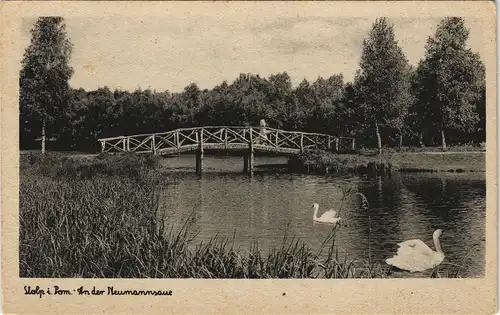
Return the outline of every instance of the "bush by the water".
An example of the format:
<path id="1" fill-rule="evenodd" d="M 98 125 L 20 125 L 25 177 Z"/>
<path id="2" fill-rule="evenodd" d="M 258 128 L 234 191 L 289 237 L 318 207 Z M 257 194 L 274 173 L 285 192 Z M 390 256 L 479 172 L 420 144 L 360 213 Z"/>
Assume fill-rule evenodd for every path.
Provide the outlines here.
<path id="1" fill-rule="evenodd" d="M 382 150 L 383 150 L 384 154 L 401 153 L 429 152 L 471 152 L 486 151 L 486 146 L 485 141 L 477 144 L 465 144 L 449 146 L 445 149 L 440 146 L 414 146 L 392 147 L 384 146 Z M 378 155 L 378 150 L 375 148 L 360 148 L 357 153 L 364 155 Z"/>
<path id="2" fill-rule="evenodd" d="M 358 155 L 347 155 L 335 154 L 319 150 L 310 150 L 305 152 L 294 159 L 290 161 L 292 169 L 312 173 L 336 173 L 347 172 L 365 174 L 385 175 L 390 173 L 395 170 L 391 162 L 379 157 L 366 157 Z"/>
<path id="3" fill-rule="evenodd" d="M 465 172 L 469 171 L 474 172 L 484 172 L 486 168 L 485 156 L 484 152 L 476 152 L 480 150 L 469 150 L 465 149 L 458 152 L 452 152 L 448 153 L 427 151 L 423 152 L 386 152 L 382 154 L 374 154 L 373 150 L 360 152 L 359 154 L 337 154 L 320 150 L 309 150 L 296 157 L 292 157 L 289 161 L 289 167 L 294 171 L 310 173 L 334 173 L 345 172 L 379 176 L 388 175 L 395 171 L 404 172 Z"/>

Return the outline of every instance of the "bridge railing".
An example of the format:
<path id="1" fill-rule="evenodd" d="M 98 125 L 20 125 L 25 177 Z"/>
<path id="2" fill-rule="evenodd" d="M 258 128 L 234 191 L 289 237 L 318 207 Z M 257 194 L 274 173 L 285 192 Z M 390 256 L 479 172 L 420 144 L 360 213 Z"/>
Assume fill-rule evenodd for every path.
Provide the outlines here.
<path id="1" fill-rule="evenodd" d="M 183 128 L 162 133 L 144 134 L 106 138 L 99 139 L 102 152 L 128 152 L 145 153 L 166 154 L 198 149 L 201 147 L 225 149 L 250 147 L 256 149 L 271 151 L 295 153 L 311 148 L 315 148 L 337 152 L 353 150 L 355 146 L 354 138 L 344 137 L 336 137 L 325 134 L 281 130 L 271 128 L 228 126 L 205 126 L 201 127 Z"/>

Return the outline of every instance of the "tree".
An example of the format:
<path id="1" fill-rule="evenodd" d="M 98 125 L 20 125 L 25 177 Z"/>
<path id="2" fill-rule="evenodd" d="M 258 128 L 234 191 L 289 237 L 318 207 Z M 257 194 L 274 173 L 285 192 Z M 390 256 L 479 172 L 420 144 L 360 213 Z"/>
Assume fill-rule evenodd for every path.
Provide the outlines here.
<path id="1" fill-rule="evenodd" d="M 340 102 L 341 112 L 341 123 L 343 127 L 343 133 L 352 137 L 356 137 L 360 134 L 364 134 L 364 128 L 365 124 L 364 122 L 365 118 L 362 112 L 359 107 L 359 102 L 357 98 L 357 93 L 358 87 L 355 86 L 353 82 L 349 82 L 345 84 L 343 96 Z"/>
<path id="2" fill-rule="evenodd" d="M 410 109 L 410 113 L 408 116 L 408 124 L 410 128 L 418 137 L 418 142 L 420 146 L 424 146 L 424 132 L 427 130 L 431 130 L 428 125 L 431 110 L 429 107 L 429 93 L 428 88 L 434 88 L 425 82 L 428 77 L 429 68 L 427 63 L 420 61 L 416 69 L 413 74 L 411 84 L 412 93 L 414 96 L 414 101 Z"/>
<path id="3" fill-rule="evenodd" d="M 270 83 L 266 79 L 262 78 L 258 75 L 244 74 L 240 74 L 240 77 L 234 81 L 230 88 L 230 93 L 233 100 L 233 107 L 232 105 L 234 123 L 240 125 L 248 125 L 257 124 L 262 118 L 266 118 L 266 121 L 272 124 L 275 124 L 275 113 L 273 108 L 269 107 L 269 97 L 271 93 L 272 87 Z"/>
<path id="4" fill-rule="evenodd" d="M 339 134 L 341 130 L 341 103 L 344 91 L 343 74 L 336 74 L 325 80 L 321 76 L 313 83 L 311 87 L 314 94 L 314 106 L 312 110 L 308 115 L 309 119 L 307 127 L 308 131 L 333 134 Z"/>
<path id="5" fill-rule="evenodd" d="M 486 91 L 485 82 L 483 82 L 483 86 L 481 87 L 481 91 L 480 96 L 477 100 L 476 105 L 476 111 L 477 113 L 479 118 L 478 123 L 476 129 L 476 136 L 474 140 L 482 142 L 486 142 Z"/>
<path id="6" fill-rule="evenodd" d="M 268 97 L 270 102 L 269 104 L 271 108 L 275 113 L 276 119 L 278 123 L 279 120 L 279 125 L 273 127 L 277 128 L 288 127 L 290 121 L 292 117 L 296 110 L 296 105 L 293 100 L 292 89 L 292 84 L 291 79 L 287 72 L 279 73 L 271 76 L 267 79 L 270 85 L 269 93 Z"/>
<path id="7" fill-rule="evenodd" d="M 46 130 L 50 128 L 53 132 L 55 120 L 64 112 L 68 102 L 69 86 L 68 82 L 72 75 L 73 71 L 69 64 L 70 57 L 72 49 L 72 45 L 66 35 L 65 24 L 62 17 L 40 17 L 31 31 L 31 43 L 25 52 L 20 73 L 20 102 L 22 117 L 21 123 L 28 121 L 31 124 L 37 124 L 41 133 L 41 152 L 45 153 Z"/>
<path id="8" fill-rule="evenodd" d="M 365 122 L 371 124 L 375 129 L 378 151 L 382 153 L 382 143 L 380 131 L 381 127 L 388 127 L 402 131 L 402 121 L 407 112 L 411 95 L 410 91 L 409 64 L 402 50 L 395 39 L 393 26 L 389 24 L 386 18 L 380 18 L 375 21 L 367 39 L 363 41 L 363 50 L 360 63 L 360 69 L 355 78 L 356 93 L 365 116 Z"/>
<path id="9" fill-rule="evenodd" d="M 398 145 L 401 150 L 403 143 L 403 135 L 411 135 L 411 127 L 408 123 L 408 117 L 410 114 L 410 108 L 415 102 L 414 94 L 412 88 L 412 84 L 414 81 L 415 74 L 415 70 L 413 66 L 408 65 L 406 69 L 402 74 L 402 90 L 400 90 L 401 93 L 397 102 L 393 103 L 393 112 L 390 118 L 389 122 L 393 129 L 397 130 L 399 140 Z"/>
<path id="10" fill-rule="evenodd" d="M 481 97 L 485 79 L 485 68 L 478 55 L 465 47 L 469 32 L 462 17 L 446 17 L 439 24 L 434 38 L 430 37 L 427 41 L 425 59 L 420 62 L 419 83 L 421 87 L 420 95 L 426 94 L 423 106 L 427 108 L 429 121 L 433 123 L 432 127 L 440 129 L 442 148 L 446 150 L 446 143 L 445 130 L 458 130 L 468 132 L 472 131 L 477 124 L 479 119 L 476 109 L 476 103 Z"/>

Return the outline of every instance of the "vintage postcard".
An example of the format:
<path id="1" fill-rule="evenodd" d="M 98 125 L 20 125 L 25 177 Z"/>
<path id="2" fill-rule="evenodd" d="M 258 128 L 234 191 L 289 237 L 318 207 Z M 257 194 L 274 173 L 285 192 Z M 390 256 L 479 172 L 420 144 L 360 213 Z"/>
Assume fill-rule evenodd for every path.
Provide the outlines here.
<path id="1" fill-rule="evenodd" d="M 275 2 L 37 1 L 33 2 L 3 2 L 0 6 L 2 249 L 2 307 L 5 314 L 278 314 L 380 313 L 385 314 L 484 314 L 497 313 L 497 128 L 496 8 L 493 2 L 480 1 L 340 2 Z"/>

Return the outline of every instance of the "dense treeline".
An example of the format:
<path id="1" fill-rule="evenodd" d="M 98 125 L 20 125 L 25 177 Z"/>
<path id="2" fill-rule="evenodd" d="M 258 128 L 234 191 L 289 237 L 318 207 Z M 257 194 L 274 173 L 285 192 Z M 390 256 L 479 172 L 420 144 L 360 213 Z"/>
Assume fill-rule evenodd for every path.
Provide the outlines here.
<path id="1" fill-rule="evenodd" d="M 162 132 L 181 127 L 209 125 L 256 125 L 263 117 L 270 127 L 356 137 L 359 144 L 370 147 L 378 146 L 419 145 L 445 145 L 445 132 L 448 144 L 478 143 L 485 141 L 485 98 L 484 67 L 477 56 L 464 47 L 468 32 L 461 18 L 447 18 L 442 21 L 434 38 L 429 38 L 425 57 L 416 68 L 409 65 L 404 54 L 394 38 L 394 31 L 387 19 L 381 18 L 376 21 L 364 45 L 360 68 L 353 82 L 344 82 L 343 74 L 335 74 L 326 79 L 319 77 L 312 83 L 305 80 L 293 88 L 290 77 L 285 71 L 266 78 L 251 74 L 242 74 L 231 83 L 225 81 L 210 90 L 202 90 L 193 82 L 180 93 L 160 92 L 150 90 L 122 91 L 102 87 L 95 91 L 72 89 L 57 99 L 56 111 L 32 111 L 40 101 L 26 96 L 30 94 L 23 70 L 21 77 L 21 149 L 40 146 L 35 139 L 40 137 L 40 112 L 49 113 L 51 120 L 45 120 L 44 131 L 57 140 L 52 144 L 55 148 L 69 150 L 99 150 L 97 138 L 141 133 Z M 30 68 L 30 63 L 24 63 L 24 69 Z M 444 82 L 448 85 L 437 89 Z M 466 38 L 458 40 L 457 35 Z"/>

